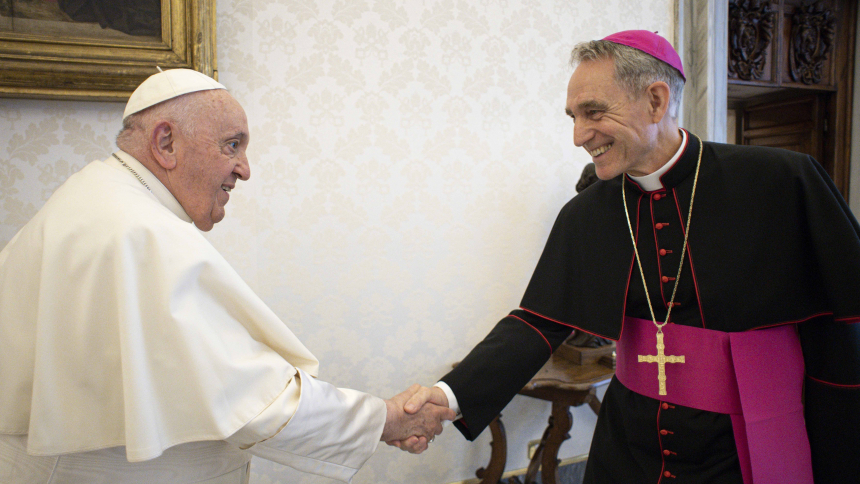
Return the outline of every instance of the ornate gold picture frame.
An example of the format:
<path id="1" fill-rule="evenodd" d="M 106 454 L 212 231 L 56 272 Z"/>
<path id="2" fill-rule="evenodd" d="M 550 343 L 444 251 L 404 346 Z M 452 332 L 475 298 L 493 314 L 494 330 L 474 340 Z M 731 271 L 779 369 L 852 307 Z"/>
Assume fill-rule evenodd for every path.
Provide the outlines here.
<path id="1" fill-rule="evenodd" d="M 46 0 L 0 0 L 6 11 L 0 10 L 0 97 L 124 101 L 143 80 L 161 68 L 191 68 L 217 79 L 215 32 L 215 0 L 160 0 L 160 14 L 155 2 L 154 16 L 160 15 L 160 29 L 157 18 L 148 19 L 154 30 L 141 34 L 137 31 L 128 34 L 105 25 L 105 21 L 87 22 L 44 20 L 30 13 L 30 18 L 14 18 L 10 12 L 17 1 L 20 9 Z M 140 4 L 131 1 L 105 4 L 115 11 L 117 4 L 125 3 L 135 8 Z M 54 9 L 59 2 L 69 12 L 71 1 L 53 1 Z"/>

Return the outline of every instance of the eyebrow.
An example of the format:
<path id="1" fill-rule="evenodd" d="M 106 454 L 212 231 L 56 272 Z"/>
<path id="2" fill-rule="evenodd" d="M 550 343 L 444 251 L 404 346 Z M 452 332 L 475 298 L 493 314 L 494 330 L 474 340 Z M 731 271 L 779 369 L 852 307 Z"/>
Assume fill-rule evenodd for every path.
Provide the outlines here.
<path id="1" fill-rule="evenodd" d="M 606 102 L 593 99 L 590 100 L 587 100 L 580 103 L 575 107 L 579 110 L 586 111 L 592 109 L 603 111 L 609 110 L 609 106 Z M 565 109 L 566 114 L 575 120 L 576 119 L 574 113 L 568 108 Z"/>
<path id="2" fill-rule="evenodd" d="M 236 131 L 234 133 L 224 137 L 225 140 L 228 140 L 236 138 L 240 139 L 244 139 L 248 137 L 248 133 L 244 131 Z"/>
<path id="3" fill-rule="evenodd" d="M 584 101 L 577 106 L 581 110 L 587 110 L 591 109 L 604 110 L 608 109 L 608 104 L 602 101 L 594 100 L 588 100 Z"/>

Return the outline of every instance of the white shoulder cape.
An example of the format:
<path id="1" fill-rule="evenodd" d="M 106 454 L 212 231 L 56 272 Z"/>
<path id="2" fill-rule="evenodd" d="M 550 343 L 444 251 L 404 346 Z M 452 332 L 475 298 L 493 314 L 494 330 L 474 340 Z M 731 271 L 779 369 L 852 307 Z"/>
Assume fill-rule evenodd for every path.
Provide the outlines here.
<path id="1" fill-rule="evenodd" d="M 167 448 L 185 442 L 226 439 L 263 411 L 284 389 L 300 368 L 315 377 L 319 363 L 280 320 L 255 294 L 191 223 L 176 201 L 165 203 L 162 184 L 149 191 L 120 165 L 110 160 L 89 164 L 60 187 L 39 212 L 0 253 L 0 434 L 29 434 L 27 451 L 33 455 L 53 455 L 125 445 L 129 462 L 156 458 Z"/>

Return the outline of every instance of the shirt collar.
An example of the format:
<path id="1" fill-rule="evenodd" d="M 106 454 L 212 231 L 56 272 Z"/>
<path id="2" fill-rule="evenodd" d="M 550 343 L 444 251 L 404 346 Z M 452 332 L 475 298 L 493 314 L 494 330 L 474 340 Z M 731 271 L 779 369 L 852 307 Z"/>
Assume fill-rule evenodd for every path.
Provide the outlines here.
<path id="1" fill-rule="evenodd" d="M 659 190 L 665 187 L 660 178 L 672 168 L 684 152 L 687 144 L 687 134 L 684 129 L 680 129 L 682 136 L 682 142 L 679 148 L 670 160 L 659 169 L 653 173 L 643 176 L 635 176 L 629 175 L 629 178 L 636 183 L 645 191 L 650 192 Z"/>
<path id="2" fill-rule="evenodd" d="M 169 190 L 161 183 L 159 179 L 142 164 L 132 156 L 119 149 L 115 155 L 133 169 L 148 186 L 149 190 L 156 198 L 159 202 L 181 219 L 191 224 L 192 220 Z M 108 160 L 118 166 L 130 176 L 134 176 L 131 172 L 121 165 L 117 159 L 112 156 Z"/>

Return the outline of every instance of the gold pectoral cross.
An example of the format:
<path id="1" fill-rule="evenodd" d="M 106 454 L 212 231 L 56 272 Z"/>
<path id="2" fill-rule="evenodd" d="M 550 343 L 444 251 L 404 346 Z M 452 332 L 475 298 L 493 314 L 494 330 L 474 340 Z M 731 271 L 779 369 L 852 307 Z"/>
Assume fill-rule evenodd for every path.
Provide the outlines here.
<path id="1" fill-rule="evenodd" d="M 666 384 L 665 363 L 684 363 L 685 357 L 683 356 L 665 355 L 664 334 L 660 328 L 657 333 L 657 355 L 638 355 L 638 362 L 652 363 L 656 362 L 658 366 L 659 395 L 667 395 Z"/>

